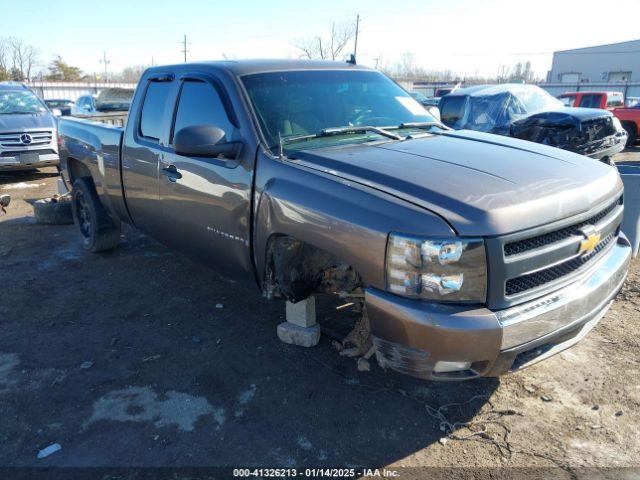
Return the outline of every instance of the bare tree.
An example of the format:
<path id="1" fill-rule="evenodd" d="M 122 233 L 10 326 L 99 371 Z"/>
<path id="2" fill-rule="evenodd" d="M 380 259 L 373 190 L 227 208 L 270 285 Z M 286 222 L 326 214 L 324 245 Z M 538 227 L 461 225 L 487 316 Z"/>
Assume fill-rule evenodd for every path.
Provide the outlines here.
<path id="1" fill-rule="evenodd" d="M 36 64 L 38 60 L 38 50 L 31 45 L 27 44 L 21 39 L 13 37 L 10 37 L 2 42 L 5 46 L 7 59 L 9 56 L 12 64 L 11 69 L 14 73 L 13 77 L 18 76 L 20 80 L 29 79 L 33 68 Z M 6 68 L 8 71 L 8 65 Z"/>
<path id="2" fill-rule="evenodd" d="M 328 38 L 318 35 L 297 40 L 293 45 L 301 51 L 301 58 L 329 60 L 334 60 L 338 59 L 355 35 L 355 24 L 352 22 L 344 22 L 340 23 L 332 22 L 330 34 Z"/>
<path id="3" fill-rule="evenodd" d="M 118 74 L 112 75 L 112 80 L 125 82 L 130 83 L 136 83 L 140 78 L 145 70 L 146 70 L 147 66 L 143 65 L 135 65 L 126 67 Z"/>
<path id="4" fill-rule="evenodd" d="M 0 37 L 0 81 L 5 80 L 9 78 L 9 52 L 8 43 L 6 39 Z"/>
<path id="5" fill-rule="evenodd" d="M 327 58 L 325 56 L 326 52 L 322 45 L 322 38 L 318 36 L 314 37 L 311 37 L 300 39 L 295 43 L 295 47 L 301 50 L 300 58 L 317 59 L 325 60 Z"/>
<path id="6" fill-rule="evenodd" d="M 31 79 L 32 70 L 35 67 L 39 60 L 39 51 L 34 47 L 30 45 L 26 45 L 24 51 L 23 60 L 24 58 L 24 71 L 27 79 Z"/>

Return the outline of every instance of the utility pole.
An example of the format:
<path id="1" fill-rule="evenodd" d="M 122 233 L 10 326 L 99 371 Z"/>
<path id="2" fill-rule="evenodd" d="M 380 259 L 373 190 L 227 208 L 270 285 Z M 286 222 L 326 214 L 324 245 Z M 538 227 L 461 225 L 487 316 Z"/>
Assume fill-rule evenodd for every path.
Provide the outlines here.
<path id="1" fill-rule="evenodd" d="M 182 43 L 183 47 L 182 51 L 184 56 L 184 61 L 186 64 L 187 60 L 187 51 L 188 53 L 187 44 L 187 38 L 186 34 L 185 34 L 181 43 Z"/>
<path id="2" fill-rule="evenodd" d="M 359 25 L 359 14 L 357 14 L 356 23 L 355 35 L 354 46 L 354 57 L 358 58 L 357 57 L 357 45 L 358 41 Z"/>
<path id="3" fill-rule="evenodd" d="M 103 58 L 99 60 L 99 62 L 104 64 L 104 81 L 107 82 L 108 80 L 108 65 L 110 62 L 110 60 L 108 60 L 106 55 L 106 51 L 103 51 Z"/>

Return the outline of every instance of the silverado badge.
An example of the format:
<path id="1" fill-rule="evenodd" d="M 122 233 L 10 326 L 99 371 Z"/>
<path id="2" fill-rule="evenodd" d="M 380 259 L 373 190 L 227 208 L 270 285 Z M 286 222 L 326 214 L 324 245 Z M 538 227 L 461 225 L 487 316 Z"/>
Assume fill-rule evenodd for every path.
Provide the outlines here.
<path id="1" fill-rule="evenodd" d="M 599 243 L 601 239 L 601 234 L 596 231 L 595 227 L 591 225 L 588 225 L 580 229 L 580 231 L 585 238 L 585 239 L 581 241 L 578 254 L 587 255 L 593 253 L 596 247 Z"/>

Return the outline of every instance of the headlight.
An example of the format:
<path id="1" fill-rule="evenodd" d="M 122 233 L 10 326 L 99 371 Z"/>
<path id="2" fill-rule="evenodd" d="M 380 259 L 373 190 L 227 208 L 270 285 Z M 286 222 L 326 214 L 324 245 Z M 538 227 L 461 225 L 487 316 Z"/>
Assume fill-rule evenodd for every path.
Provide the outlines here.
<path id="1" fill-rule="evenodd" d="M 612 121 L 614 128 L 615 126 L 616 131 L 622 131 L 623 129 L 623 128 L 620 121 L 617 117 L 613 117 Z"/>
<path id="2" fill-rule="evenodd" d="M 449 238 L 422 238 L 392 233 L 388 238 L 386 268 L 386 284 L 389 292 L 407 297 L 448 302 L 484 302 L 486 298 L 487 278 L 486 257 L 483 239 Z"/>

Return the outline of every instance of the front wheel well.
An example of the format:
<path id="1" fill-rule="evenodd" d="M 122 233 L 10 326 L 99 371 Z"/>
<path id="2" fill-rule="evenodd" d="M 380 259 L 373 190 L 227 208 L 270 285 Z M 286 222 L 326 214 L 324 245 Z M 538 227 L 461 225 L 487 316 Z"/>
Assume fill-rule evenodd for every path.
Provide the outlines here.
<path id="1" fill-rule="evenodd" d="M 634 132 L 637 137 L 638 133 L 638 126 L 635 122 L 626 120 L 628 121 L 622 121 L 621 124 L 625 130 L 626 130 Z"/>
<path id="2" fill-rule="evenodd" d="M 294 303 L 304 299 L 315 293 L 329 293 L 352 292 L 364 286 L 362 279 L 356 270 L 350 265 L 333 254 L 315 246 L 290 236 L 282 235 L 273 235 L 267 244 L 265 276 L 263 283 L 263 292 L 269 297 L 282 297 Z"/>

